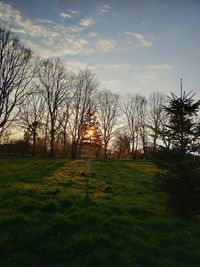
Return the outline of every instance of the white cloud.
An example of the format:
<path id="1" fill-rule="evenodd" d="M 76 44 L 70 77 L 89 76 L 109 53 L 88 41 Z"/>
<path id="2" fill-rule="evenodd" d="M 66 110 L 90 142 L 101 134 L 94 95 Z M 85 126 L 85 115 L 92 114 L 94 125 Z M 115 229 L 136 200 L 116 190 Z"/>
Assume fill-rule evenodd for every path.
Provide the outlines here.
<path id="1" fill-rule="evenodd" d="M 115 41 L 111 39 L 108 39 L 98 38 L 96 42 L 96 47 L 97 51 L 102 52 L 108 52 L 114 49 L 115 45 Z"/>
<path id="2" fill-rule="evenodd" d="M 84 19 L 80 19 L 82 20 L 79 22 L 79 25 L 83 27 L 87 27 L 93 25 L 95 22 L 96 21 L 92 18 L 88 18 L 90 17 Z"/>
<path id="3" fill-rule="evenodd" d="M 40 23 L 49 24 L 54 24 L 54 22 L 50 20 L 46 19 L 36 19 L 36 22 Z"/>
<path id="4" fill-rule="evenodd" d="M 87 35 L 90 37 L 97 37 L 98 36 L 97 32 L 91 32 Z"/>
<path id="5" fill-rule="evenodd" d="M 63 61 L 65 62 L 65 66 L 66 66 L 68 70 L 75 72 L 80 72 L 78 71 L 83 70 L 87 68 L 88 69 L 92 70 L 95 69 L 91 66 L 86 64 L 79 61 L 73 60 L 75 61 L 70 61 L 66 60 L 68 61 Z"/>
<path id="6" fill-rule="evenodd" d="M 0 19 L 4 20 L 2 21 L 11 20 L 11 21 L 15 18 L 17 20 L 19 20 L 21 17 L 20 12 L 19 12 L 11 7 L 11 5 L 1 2 L 0 3 Z"/>
<path id="7" fill-rule="evenodd" d="M 172 68 L 170 65 L 165 64 L 162 64 L 158 65 L 152 65 L 148 68 L 155 70 L 168 70 Z"/>
<path id="8" fill-rule="evenodd" d="M 152 65 L 144 67 L 138 70 L 136 75 L 140 81 L 140 82 L 144 83 L 150 81 L 154 81 L 159 80 L 162 76 L 162 79 L 164 79 L 168 76 L 169 72 L 172 67 L 170 65 L 166 64 L 161 64 L 159 65 Z"/>
<path id="9" fill-rule="evenodd" d="M 96 32 L 91 32 L 87 35 L 94 40 L 92 40 L 93 44 L 93 45 L 95 49 L 95 51 L 100 52 L 106 53 L 114 49 L 116 44 L 116 41 L 112 39 L 107 39 L 103 38 Z"/>
<path id="10" fill-rule="evenodd" d="M 136 77 L 141 81 L 139 82 L 145 83 L 147 81 L 153 81 L 158 79 L 158 77 L 155 73 L 151 72 L 146 72 L 142 73 L 138 73 Z"/>
<path id="11" fill-rule="evenodd" d="M 11 32 L 15 33 L 26 34 L 26 31 L 23 29 L 17 29 L 10 27 Z"/>
<path id="12" fill-rule="evenodd" d="M 106 13 L 110 12 L 110 6 L 108 4 L 104 4 L 102 5 L 98 8 L 98 11 L 101 13 Z"/>
<path id="13" fill-rule="evenodd" d="M 60 13 L 59 16 L 65 19 L 70 18 L 74 15 L 75 15 L 80 12 L 74 10 L 68 9 L 66 10 L 68 11 Z"/>
<path id="14" fill-rule="evenodd" d="M 51 21 L 46 24 L 47 21 L 39 21 L 38 19 L 35 21 L 28 19 L 24 18 L 18 10 L 14 9 L 11 5 L 0 2 L 0 21 L 8 25 L 12 31 L 18 34 L 21 34 L 20 38 L 29 46 L 35 50 L 38 53 L 44 57 L 53 57 L 67 55 L 72 55 L 93 53 L 94 51 L 88 42 L 84 37 L 80 37 L 78 33 L 83 29 L 77 26 L 67 27 L 55 23 Z"/>
<path id="15" fill-rule="evenodd" d="M 29 19 L 24 19 L 19 11 L 13 8 L 12 7 L 11 5 L 0 2 L 0 20 L 9 25 L 12 25 L 12 31 L 17 33 L 21 33 L 29 35 L 32 37 L 39 37 L 43 36 L 45 38 L 58 36 L 59 34 L 58 32 L 51 28 L 51 29 L 46 26 L 40 24 L 36 22 L 34 22 Z"/>
<path id="16" fill-rule="evenodd" d="M 118 79 L 116 80 L 107 81 L 103 80 L 102 79 L 101 84 L 103 84 L 103 86 L 109 86 L 107 87 L 118 84 L 118 83 L 122 81 Z"/>
<path id="17" fill-rule="evenodd" d="M 94 68 L 99 71 L 106 71 L 111 70 L 111 71 L 115 70 L 116 71 L 126 69 L 126 70 L 132 67 L 131 66 L 130 64 L 97 64 L 93 66 L 95 67 Z"/>
<path id="18" fill-rule="evenodd" d="M 67 11 L 72 14 L 78 14 L 79 12 L 80 11 L 69 9 Z"/>
<path id="19" fill-rule="evenodd" d="M 36 53 L 40 54 L 43 58 L 56 57 L 71 55 L 71 56 L 79 54 L 89 54 L 94 52 L 92 48 L 88 47 L 87 41 L 83 39 L 79 39 L 79 42 L 75 42 L 72 40 L 66 39 L 66 42 L 63 38 L 62 42 L 58 42 L 57 44 L 54 43 L 53 45 L 47 42 L 46 43 L 44 42 L 45 45 L 41 46 L 41 45 L 28 40 L 26 40 L 26 42 L 27 46 L 33 49 Z M 65 43 L 68 42 L 68 45 Z"/>
<path id="20" fill-rule="evenodd" d="M 74 25 L 75 26 L 71 26 L 67 28 L 69 32 L 70 31 L 72 33 L 77 33 L 82 31 L 83 29 L 81 27 Z"/>
<path id="21" fill-rule="evenodd" d="M 60 12 L 60 17 L 65 18 L 63 19 L 70 18 L 71 18 L 71 15 L 68 13 L 62 12 L 61 14 Z"/>
<path id="22" fill-rule="evenodd" d="M 126 31 L 125 33 L 126 35 L 134 37 L 134 38 L 138 43 L 138 45 L 146 48 L 151 47 L 153 44 L 153 38 L 151 37 L 146 36 L 136 32 L 128 32 Z"/>
<path id="23" fill-rule="evenodd" d="M 132 67 L 131 66 L 130 64 L 94 64 L 90 65 L 76 60 L 71 61 L 68 60 L 64 61 L 67 68 L 70 70 L 78 71 L 83 70 L 87 68 L 93 71 L 103 72 L 104 71 L 120 71 L 124 69 L 128 69 Z"/>
<path id="24" fill-rule="evenodd" d="M 95 23 L 94 19 L 90 18 L 83 19 L 79 25 L 73 25 L 66 27 L 62 25 L 49 20 L 44 20 L 40 19 L 32 20 L 23 17 L 19 10 L 14 9 L 11 5 L 0 2 L 0 22 L 8 25 L 11 30 L 19 35 L 20 39 L 26 43 L 26 45 L 33 49 L 37 53 L 43 57 L 54 57 L 72 55 L 85 54 L 96 53 L 94 52 L 102 53 L 106 53 L 114 49 L 115 45 L 115 41 L 111 39 L 105 39 L 101 38 L 98 34 L 94 32 L 84 36 L 81 34 L 84 28 Z"/>

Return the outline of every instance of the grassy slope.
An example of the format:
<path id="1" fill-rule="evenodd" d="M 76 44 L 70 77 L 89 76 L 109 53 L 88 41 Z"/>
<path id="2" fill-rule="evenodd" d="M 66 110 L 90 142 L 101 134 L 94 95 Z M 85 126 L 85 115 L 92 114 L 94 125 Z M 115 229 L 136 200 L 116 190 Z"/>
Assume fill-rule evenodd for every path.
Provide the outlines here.
<path id="1" fill-rule="evenodd" d="M 1 159 L 0 164 L 0 266 L 34 266 L 96 267 L 100 266 L 104 267 L 149 266 L 155 267 L 160 266 L 199 266 L 200 256 L 200 225 L 199 221 L 178 219 L 169 215 L 165 209 L 165 195 L 153 191 L 152 177 L 156 170 L 155 166 L 148 163 L 139 162 L 92 161 L 92 173 L 87 187 L 87 179 L 84 175 L 88 166 L 81 160 L 71 161 L 57 159 L 53 160 L 31 160 L 19 159 L 5 160 Z"/>

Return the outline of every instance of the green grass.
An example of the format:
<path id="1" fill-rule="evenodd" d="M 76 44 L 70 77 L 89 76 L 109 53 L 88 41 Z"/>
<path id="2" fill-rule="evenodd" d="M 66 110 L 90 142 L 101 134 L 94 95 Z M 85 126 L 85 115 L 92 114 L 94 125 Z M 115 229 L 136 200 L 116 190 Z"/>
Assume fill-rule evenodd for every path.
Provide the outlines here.
<path id="1" fill-rule="evenodd" d="M 166 210 L 166 194 L 155 192 L 152 180 L 157 168 L 152 163 L 124 161 L 92 161 L 89 180 L 87 176 L 87 164 L 82 160 L 66 160 L 56 159 L 52 160 L 26 159 L 0 159 L 0 266 L 39 267 L 59 266 L 66 267 L 114 267 L 155 266 L 168 267 L 199 266 L 200 258 L 200 222 L 196 219 L 189 218 L 185 219 L 176 218 Z"/>

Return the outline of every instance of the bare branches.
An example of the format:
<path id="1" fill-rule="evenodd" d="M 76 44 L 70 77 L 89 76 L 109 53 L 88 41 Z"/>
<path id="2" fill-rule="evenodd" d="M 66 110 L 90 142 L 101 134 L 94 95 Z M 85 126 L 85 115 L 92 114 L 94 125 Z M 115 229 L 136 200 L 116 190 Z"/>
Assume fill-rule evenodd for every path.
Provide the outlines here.
<path id="1" fill-rule="evenodd" d="M 81 139 L 81 135 L 83 135 L 82 129 L 83 124 L 87 123 L 88 115 L 89 113 L 93 114 L 96 110 L 95 96 L 98 85 L 95 75 L 88 70 L 84 70 L 86 71 L 81 71 L 76 77 L 75 87 L 75 91 L 73 99 L 72 114 L 71 127 L 72 145 L 71 156 L 74 157 L 77 155 L 77 151 L 79 143 Z"/>
<path id="2" fill-rule="evenodd" d="M 31 81 L 35 74 L 35 69 L 31 61 L 33 58 L 33 54 L 31 50 L 26 48 L 16 37 L 3 26 L 0 26 L 0 135 L 5 128 L 13 122 L 17 115 L 16 114 L 18 111 L 15 109 L 20 106 L 27 94 L 27 86 Z"/>
<path id="3" fill-rule="evenodd" d="M 73 89 L 73 83 L 74 79 L 72 74 L 66 71 L 63 64 L 58 58 L 54 60 L 42 60 L 39 67 L 39 84 L 40 82 L 39 88 L 40 92 L 44 99 L 47 107 L 47 111 L 49 115 L 50 121 L 50 156 L 54 156 L 54 148 L 55 136 L 56 132 L 60 129 L 62 122 L 60 117 L 60 113 L 66 106 L 66 104 L 69 100 L 69 94 L 70 96 Z"/>
<path id="4" fill-rule="evenodd" d="M 148 121 L 148 125 L 151 131 L 151 134 L 150 134 L 153 140 L 153 149 L 154 153 L 156 151 L 157 141 L 158 138 L 160 133 L 161 133 L 161 128 L 164 122 L 165 118 L 163 106 L 165 102 L 166 98 L 165 95 L 159 92 L 153 92 L 149 97 L 148 103 L 149 105 Z"/>
<path id="5" fill-rule="evenodd" d="M 45 110 L 44 99 L 40 97 L 42 96 L 40 95 L 35 93 L 28 96 L 22 105 L 21 110 L 19 116 L 20 121 L 19 123 L 23 129 L 24 129 L 26 134 L 31 138 L 32 142 L 32 155 L 35 156 L 36 152 L 36 140 L 38 136 L 39 129 L 42 129 L 43 123 L 43 119 L 45 114 Z"/>
<path id="6" fill-rule="evenodd" d="M 142 144 L 144 155 L 144 159 L 148 158 L 147 157 L 147 135 L 148 137 L 147 128 L 147 101 L 145 97 L 140 95 L 136 95 L 136 111 L 138 123 L 138 130 L 139 134 Z"/>
<path id="7" fill-rule="evenodd" d="M 138 103 L 137 104 L 138 99 L 137 95 L 128 94 L 123 98 L 122 105 L 122 110 L 125 116 L 125 118 L 126 122 L 130 137 L 131 137 L 131 149 L 132 159 L 135 159 L 136 157 L 138 145 L 139 138 L 138 127 L 137 107 Z"/>
<path id="8" fill-rule="evenodd" d="M 109 142 L 114 135 L 116 131 L 116 127 L 118 123 L 119 111 L 119 95 L 112 93 L 108 90 L 103 90 L 105 91 L 100 92 L 98 99 L 99 103 L 98 107 L 98 111 L 101 127 L 103 137 L 104 145 L 104 157 L 107 158 L 107 150 Z"/>

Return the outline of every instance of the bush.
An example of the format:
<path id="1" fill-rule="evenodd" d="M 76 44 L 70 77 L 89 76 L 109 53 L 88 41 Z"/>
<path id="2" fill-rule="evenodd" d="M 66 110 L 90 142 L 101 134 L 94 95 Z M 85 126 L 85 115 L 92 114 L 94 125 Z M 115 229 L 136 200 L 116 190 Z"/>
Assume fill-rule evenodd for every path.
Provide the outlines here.
<path id="1" fill-rule="evenodd" d="M 155 184 L 158 190 L 164 191 L 169 194 L 168 200 L 171 210 L 177 214 L 184 215 L 192 214 L 196 214 L 200 213 L 200 171 L 194 163 L 190 161 L 186 160 L 182 160 L 174 163 L 167 163 L 167 170 L 161 173 L 157 173 L 155 177 Z"/>

